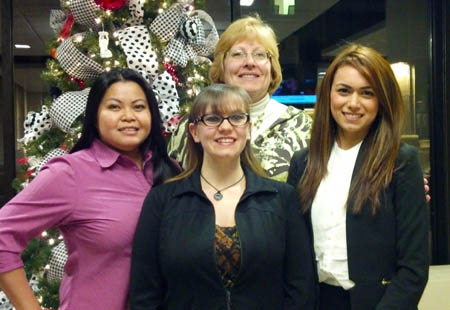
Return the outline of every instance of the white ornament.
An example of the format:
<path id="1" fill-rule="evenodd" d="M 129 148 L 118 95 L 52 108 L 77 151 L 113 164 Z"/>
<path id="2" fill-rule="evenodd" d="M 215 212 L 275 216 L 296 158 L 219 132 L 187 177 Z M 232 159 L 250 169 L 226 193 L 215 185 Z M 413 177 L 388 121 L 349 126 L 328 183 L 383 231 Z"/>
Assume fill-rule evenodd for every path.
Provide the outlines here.
<path id="1" fill-rule="evenodd" d="M 105 31 L 98 31 L 99 37 L 100 56 L 102 58 L 111 58 L 112 56 L 112 52 L 108 49 L 109 37 L 109 33 Z"/>

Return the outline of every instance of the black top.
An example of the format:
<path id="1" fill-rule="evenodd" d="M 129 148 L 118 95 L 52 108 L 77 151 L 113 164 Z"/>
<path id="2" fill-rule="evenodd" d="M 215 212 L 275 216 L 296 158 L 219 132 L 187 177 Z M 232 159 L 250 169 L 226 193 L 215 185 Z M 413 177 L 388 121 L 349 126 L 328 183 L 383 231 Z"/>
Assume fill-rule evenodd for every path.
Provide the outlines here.
<path id="1" fill-rule="evenodd" d="M 402 143 L 398 156 L 393 177 L 388 187 L 380 193 L 381 206 L 374 217 L 369 201 L 364 204 L 360 213 L 356 215 L 347 210 L 346 223 L 347 249 L 349 277 L 355 284 L 350 293 L 352 310 L 366 310 L 370 309 L 385 310 L 411 310 L 416 309 L 428 278 L 429 253 L 428 246 L 428 218 L 423 185 L 423 178 L 417 151 L 414 147 Z M 305 171 L 308 150 L 306 149 L 294 154 L 291 163 L 288 180 L 289 184 L 297 184 Z M 362 166 L 367 147 L 365 140 L 359 151 L 353 172 L 352 180 Z M 310 223 L 310 211 L 306 220 Z"/>
<path id="2" fill-rule="evenodd" d="M 219 274 L 215 257 L 215 219 L 214 208 L 201 189 L 199 171 L 185 179 L 160 186 L 153 189 L 146 198 L 138 224 L 133 246 L 130 295 L 131 310 L 168 309 L 172 310 L 203 309 L 208 310 L 221 309 L 248 310 L 313 309 L 315 300 L 313 263 L 309 238 L 304 220 L 299 211 L 300 207 L 295 189 L 287 184 L 260 177 L 245 168 L 247 186 L 235 210 L 236 227 L 239 234 L 241 247 L 240 268 L 232 288 L 226 289 Z"/>

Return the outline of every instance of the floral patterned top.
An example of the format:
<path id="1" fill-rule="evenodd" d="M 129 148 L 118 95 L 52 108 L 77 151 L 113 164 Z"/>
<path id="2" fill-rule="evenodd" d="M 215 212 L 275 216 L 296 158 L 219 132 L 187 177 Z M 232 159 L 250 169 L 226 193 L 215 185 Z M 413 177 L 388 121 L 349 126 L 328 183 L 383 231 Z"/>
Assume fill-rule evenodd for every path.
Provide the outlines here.
<path id="1" fill-rule="evenodd" d="M 218 270 L 223 282 L 224 287 L 228 289 L 232 287 L 239 272 L 241 251 L 240 246 L 240 242 L 236 226 L 230 227 L 223 227 L 216 225 L 215 242 L 215 249 L 216 253 L 217 263 Z"/>
<path id="2" fill-rule="evenodd" d="M 287 178 L 290 160 L 295 152 L 307 147 L 309 143 L 312 120 L 310 116 L 303 111 L 291 106 L 286 106 L 270 98 L 269 101 L 261 118 L 272 119 L 269 123 L 257 119 L 251 120 L 254 124 L 251 133 L 255 135 L 252 139 L 252 146 L 254 154 L 260 161 L 262 167 L 270 178 L 285 182 Z M 169 155 L 185 166 L 185 153 L 187 116 L 180 123 L 178 127 L 173 134 L 169 142 L 168 149 Z"/>

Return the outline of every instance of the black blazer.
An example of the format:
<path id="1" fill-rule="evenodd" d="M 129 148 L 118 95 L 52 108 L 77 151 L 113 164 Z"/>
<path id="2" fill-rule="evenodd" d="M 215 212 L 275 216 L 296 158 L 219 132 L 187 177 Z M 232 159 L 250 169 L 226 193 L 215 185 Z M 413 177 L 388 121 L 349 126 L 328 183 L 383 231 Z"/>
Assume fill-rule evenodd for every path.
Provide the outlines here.
<path id="1" fill-rule="evenodd" d="M 233 288 L 229 290 L 225 289 L 218 272 L 214 247 L 215 237 L 215 216 L 213 206 L 201 189 L 199 171 L 182 180 L 165 184 L 152 189 L 146 198 L 138 224 L 133 245 L 130 294 L 131 310 L 152 309 L 186 310 L 190 309 L 207 310 L 222 309 L 251 310 L 313 309 L 315 300 L 313 264 L 310 241 L 304 220 L 299 211 L 299 202 L 295 189 L 287 184 L 260 177 L 246 169 L 246 189 L 237 206 L 235 214 L 236 224 L 241 244 L 241 263 L 239 273 Z"/>
<path id="2" fill-rule="evenodd" d="M 397 159 L 395 171 L 391 182 L 387 188 L 382 192 L 380 197 L 382 205 L 374 217 L 371 213 L 371 207 L 369 203 L 364 204 L 361 212 L 355 216 L 351 211 L 347 211 L 346 224 L 347 246 L 349 277 L 356 284 L 350 291 L 352 310 L 369 310 L 373 309 L 408 310 L 416 309 L 428 278 L 429 254 L 428 240 L 429 222 L 424 194 L 422 173 L 416 148 L 402 143 Z M 306 149 L 293 154 L 287 183 L 294 185 L 298 184 L 306 166 L 308 150 Z M 358 153 L 352 177 L 353 179 L 362 165 L 367 147 L 364 141 Z M 310 210 L 306 220 L 311 222 Z"/>

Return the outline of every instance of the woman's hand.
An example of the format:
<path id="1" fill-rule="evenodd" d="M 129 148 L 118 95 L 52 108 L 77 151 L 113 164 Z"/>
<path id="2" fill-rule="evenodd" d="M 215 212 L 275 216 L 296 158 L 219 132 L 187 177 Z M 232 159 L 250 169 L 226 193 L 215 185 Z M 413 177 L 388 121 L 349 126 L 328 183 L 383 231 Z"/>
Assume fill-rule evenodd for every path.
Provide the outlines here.
<path id="1" fill-rule="evenodd" d="M 16 310 L 42 310 L 29 285 L 23 268 L 19 268 L 14 270 L 3 273 L 0 274 L 0 287 L 5 293 L 11 302 L 14 306 Z"/>

